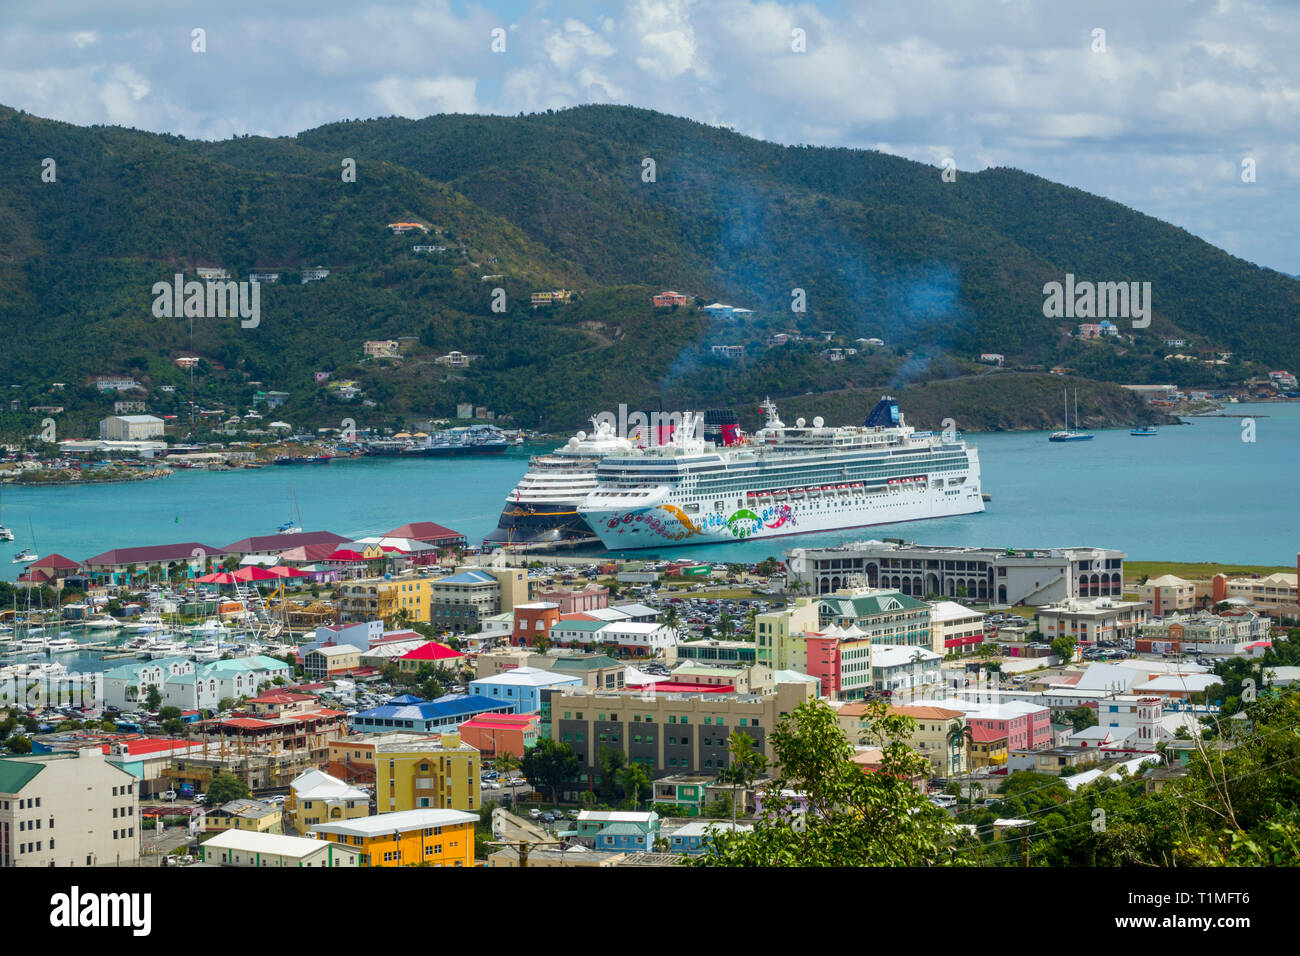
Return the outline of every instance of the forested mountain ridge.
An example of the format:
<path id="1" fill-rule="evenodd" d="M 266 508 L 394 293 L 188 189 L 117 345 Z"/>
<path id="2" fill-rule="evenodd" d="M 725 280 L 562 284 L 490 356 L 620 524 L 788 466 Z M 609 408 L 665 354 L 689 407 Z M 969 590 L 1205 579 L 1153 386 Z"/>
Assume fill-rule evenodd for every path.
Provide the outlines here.
<path id="1" fill-rule="evenodd" d="M 191 351 L 190 323 L 152 317 L 152 284 L 199 265 L 225 266 L 237 280 L 254 271 L 282 271 L 281 284 L 262 287 L 262 323 L 254 330 L 217 318 L 194 321 L 192 352 L 204 358 L 195 399 L 240 410 L 257 387 L 289 391 L 286 420 L 319 426 L 349 411 L 313 380 L 317 370 L 359 382 L 373 422 L 451 414 L 459 401 L 486 405 L 528 427 L 570 427 L 597 410 L 628 404 L 753 404 L 759 397 L 862 392 L 860 406 L 909 383 L 971 377 L 979 352 L 1003 352 L 1010 367 L 1066 365 L 1082 377 L 1105 381 L 1169 381 L 1212 386 L 1300 363 L 1300 282 L 1230 256 L 1182 230 L 1103 199 L 1014 170 L 992 169 L 944 182 L 936 168 L 877 152 L 775 145 L 679 118 L 627 107 L 585 107 L 520 117 L 454 115 L 335 123 L 291 137 L 202 142 L 108 127 L 81 128 L 0 109 L 0 317 L 11 345 L 0 352 L 0 375 L 30 404 L 49 404 L 49 382 L 67 382 L 60 403 L 97 414 L 91 375 L 132 374 L 147 385 L 189 385 L 173 360 Z M 1083 280 L 1152 282 L 1154 313 L 1149 329 L 1116 320 L 1130 340 L 1087 344 L 1064 334 L 1079 320 L 1043 317 L 1043 285 L 1069 272 Z M 953 409 L 958 420 L 1030 428 L 1044 409 Z M 1186 338 L 1196 353 L 1234 352 L 1228 367 L 1166 361 L 1168 337 Z M 359 363 L 362 341 L 402 339 L 400 363 Z M 579 290 L 575 303 L 533 310 L 528 294 L 553 287 Z M 741 322 L 712 319 L 697 308 L 716 299 L 755 311 Z M 690 294 L 692 306 L 654 310 L 649 296 L 666 288 Z M 467 370 L 449 370 L 431 360 L 453 349 L 475 356 Z M 389 234 L 387 223 L 410 220 L 431 226 L 429 236 Z M 323 282 L 298 283 L 300 270 L 319 265 L 332 270 Z M 767 340 L 778 331 L 801 332 L 806 340 L 772 348 Z M 745 344 L 742 359 L 712 356 L 714 344 Z M 856 356 L 832 363 L 822 352 L 829 346 L 859 348 Z M 1126 405 L 1113 399 L 1094 410 L 1104 420 Z M 998 389 L 979 388 L 970 396 L 996 404 Z M 55 160 L 55 182 L 42 180 L 44 158 Z M 505 290 L 505 312 L 492 311 L 496 288 Z M 356 162 L 355 183 L 340 175 L 347 159 Z M 441 252 L 416 254 L 417 242 L 444 246 Z"/>

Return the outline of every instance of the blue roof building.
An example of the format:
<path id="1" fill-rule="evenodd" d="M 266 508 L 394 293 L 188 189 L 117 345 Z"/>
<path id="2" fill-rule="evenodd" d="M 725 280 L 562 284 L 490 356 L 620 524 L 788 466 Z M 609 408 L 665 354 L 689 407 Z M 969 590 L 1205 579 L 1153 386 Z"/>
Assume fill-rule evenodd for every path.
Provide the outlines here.
<path id="1" fill-rule="evenodd" d="M 398 696 L 377 707 L 356 713 L 351 719 L 351 729 L 356 732 L 412 731 L 430 733 L 456 730 L 461 723 L 481 713 L 510 713 L 513 709 L 512 702 L 495 700 L 475 694 L 449 694 L 431 701 L 408 695 Z"/>

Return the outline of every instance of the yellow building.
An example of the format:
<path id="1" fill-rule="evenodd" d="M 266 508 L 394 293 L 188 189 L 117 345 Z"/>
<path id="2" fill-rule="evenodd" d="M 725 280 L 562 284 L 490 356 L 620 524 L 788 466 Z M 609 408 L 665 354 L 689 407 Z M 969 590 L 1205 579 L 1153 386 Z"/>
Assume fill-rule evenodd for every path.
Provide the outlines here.
<path id="1" fill-rule="evenodd" d="M 755 619 L 756 661 L 774 670 L 788 669 L 807 673 L 806 646 L 804 642 L 790 640 L 794 636 L 817 631 L 819 627 L 818 607 L 814 598 L 799 598 L 794 605 L 781 610 L 757 615 Z"/>
<path id="2" fill-rule="evenodd" d="M 961 712 L 931 705 L 890 706 L 887 713 L 911 717 L 917 724 L 906 742 L 909 747 L 927 758 L 939 776 L 950 776 L 965 773 L 967 766 L 965 741 L 955 748 L 949 744 L 948 736 L 953 727 L 965 728 L 967 716 Z M 865 704 L 855 703 L 841 706 L 836 712 L 838 724 L 854 746 L 873 745 L 880 743 L 870 735 L 869 707 Z M 1006 741 L 1004 736 L 1003 760 L 1005 761 L 1005 747 Z"/>
<path id="3" fill-rule="evenodd" d="M 972 727 L 973 741 L 969 747 L 969 760 L 972 768 L 996 767 L 1006 765 L 1008 758 L 1008 734 L 1004 731 L 990 731 L 980 727 Z"/>
<path id="4" fill-rule="evenodd" d="M 359 819 L 318 825 L 311 829 L 316 838 L 360 849 L 361 866 L 382 867 L 421 865 L 469 867 L 474 863 L 475 826 L 479 818 L 477 814 L 447 809 L 419 809 L 400 812 L 383 813 Z"/>
<path id="5" fill-rule="evenodd" d="M 357 753 L 370 756 L 375 770 L 375 793 L 377 810 L 382 813 L 430 808 L 475 811 L 479 809 L 481 762 L 479 751 L 462 741 L 458 732 L 435 735 L 384 733 L 339 740 Z"/>
<path id="6" fill-rule="evenodd" d="M 292 829 L 304 836 L 315 825 L 364 817 L 370 814 L 370 794 L 320 770 L 309 770 L 291 782 L 285 809 L 287 820 Z"/>
<path id="7" fill-rule="evenodd" d="M 263 833 L 282 833 L 282 811 L 278 806 L 249 799 L 236 799 L 203 814 L 203 831 L 208 832 L 216 832 L 234 829 Z"/>
<path id="8" fill-rule="evenodd" d="M 379 587 L 388 599 L 387 606 L 390 617 L 395 618 L 397 614 L 404 611 L 409 622 L 430 623 L 430 608 L 433 579 L 418 579 L 416 580 L 395 581 Z M 393 627 L 394 621 L 384 617 L 386 626 Z"/>

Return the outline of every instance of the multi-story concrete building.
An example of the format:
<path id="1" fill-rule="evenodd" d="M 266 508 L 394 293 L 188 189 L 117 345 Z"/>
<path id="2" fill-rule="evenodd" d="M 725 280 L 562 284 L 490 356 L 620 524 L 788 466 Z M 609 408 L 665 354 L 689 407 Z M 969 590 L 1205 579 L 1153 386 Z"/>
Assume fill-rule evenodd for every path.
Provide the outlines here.
<path id="1" fill-rule="evenodd" d="M 99 746 L 64 755 L 35 755 L 0 759 L 0 867 L 75 867 L 135 865 L 138 855 L 138 783 L 131 774 L 108 762 Z"/>
<path id="2" fill-rule="evenodd" d="M 954 729 L 960 732 L 966 725 L 966 716 L 963 712 L 943 707 L 917 705 L 892 707 L 889 712 L 913 718 L 917 724 L 909 742 L 911 746 L 929 759 L 936 774 L 946 777 L 954 776 L 966 772 L 967 759 L 966 746 L 963 742 L 954 747 L 949 736 Z"/>
<path id="3" fill-rule="evenodd" d="M 302 657 L 304 669 L 312 681 L 326 681 L 347 675 L 361 667 L 361 649 L 349 644 L 320 646 L 308 651 Z"/>
<path id="4" fill-rule="evenodd" d="M 101 440 L 129 441 L 138 440 L 146 440 L 162 438 L 164 433 L 164 421 L 156 416 L 148 415 L 113 415 L 100 421 L 99 436 Z"/>
<path id="5" fill-rule="evenodd" d="M 1297 574 L 1278 573 L 1260 577 L 1229 578 L 1225 575 L 1215 575 L 1211 583 L 1211 595 L 1214 605 L 1233 599 L 1243 599 L 1251 609 L 1283 621 L 1294 622 L 1300 619 L 1300 608 L 1298 601 Z"/>
<path id="6" fill-rule="evenodd" d="M 481 761 L 479 752 L 463 741 L 458 732 L 444 732 L 434 739 L 402 734 L 382 734 L 374 736 L 375 786 L 376 805 L 381 813 L 431 808 L 473 811 L 478 809 L 481 783 Z"/>
<path id="7" fill-rule="evenodd" d="M 1153 653 L 1202 652 L 1207 653 L 1235 653 L 1247 644 L 1268 640 L 1271 628 L 1268 619 L 1251 612 L 1218 616 L 1205 611 L 1192 614 L 1173 614 L 1144 624 L 1135 645 L 1138 652 Z"/>
<path id="8" fill-rule="evenodd" d="M 926 603 L 892 590 L 847 588 L 822 597 L 798 599 L 792 607 L 756 616 L 756 654 L 759 663 L 777 670 L 792 670 L 817 678 L 825 695 L 837 700 L 859 699 L 872 690 L 922 687 L 937 681 L 937 656 L 930 649 L 930 607 Z M 904 648 L 902 653 L 889 648 Z"/>
<path id="9" fill-rule="evenodd" d="M 614 694 L 575 688 L 545 692 L 550 719 L 552 739 L 569 744 L 582 762 L 582 779 L 576 782 L 585 790 L 588 778 L 595 772 L 599 748 L 603 745 L 623 752 L 630 762 L 642 764 L 652 777 L 667 774 L 715 772 L 729 765 L 726 738 L 734 730 L 744 730 L 770 760 L 773 756 L 767 736 L 780 720 L 813 695 L 810 684 L 780 684 L 769 694 L 672 693 Z"/>
<path id="10" fill-rule="evenodd" d="M 609 588 L 592 583 L 581 590 L 556 587 L 541 590 L 538 594 L 538 601 L 557 604 L 560 614 L 570 614 L 605 608 L 609 606 Z"/>
<path id="11" fill-rule="evenodd" d="M 460 867 L 471 867 L 474 862 L 474 829 L 479 814 L 447 809 L 418 809 L 401 812 L 389 812 L 352 820 L 318 825 L 311 830 L 319 839 L 360 849 L 359 864 L 368 867 L 425 865 Z"/>
<path id="12" fill-rule="evenodd" d="M 968 653 L 984 641 L 984 615 L 955 602 L 941 601 L 931 604 L 930 621 L 931 649 L 940 655 Z"/>
<path id="13" fill-rule="evenodd" d="M 1073 637 L 1078 643 L 1092 643 L 1133 638 L 1147 620 L 1148 606 L 1143 602 L 1132 602 L 1107 598 L 1071 599 L 1060 604 L 1040 607 L 1037 612 L 1037 628 L 1047 642 L 1062 636 Z"/>
<path id="14" fill-rule="evenodd" d="M 1076 597 L 1119 596 L 1123 593 L 1123 551 L 1090 548 L 1008 549 L 919 546 L 915 543 L 895 540 L 857 542 L 838 547 L 794 550 L 786 554 L 792 580 L 805 582 L 817 594 L 829 593 L 845 587 L 861 585 L 895 589 L 914 598 L 931 596 L 984 601 L 1002 605 L 1041 605 Z"/>
<path id="15" fill-rule="evenodd" d="M 1019 700 L 1010 700 L 998 703 L 973 702 L 956 698 L 921 701 L 920 706 L 941 708 L 966 714 L 966 722 L 976 733 L 976 740 L 980 740 L 980 733 L 985 734 L 986 742 L 996 740 L 990 734 L 1005 733 L 1007 750 L 1035 750 L 1048 749 L 1054 745 L 1050 719 L 1051 712 L 1048 707 Z"/>
<path id="16" fill-rule="evenodd" d="M 535 645 L 541 637 L 549 638 L 550 628 L 560 620 L 561 615 L 560 604 L 552 601 L 542 601 L 520 604 L 513 609 L 513 623 L 511 635 L 511 643 L 521 646 Z"/>
<path id="17" fill-rule="evenodd" d="M 753 664 L 757 662 L 757 647 L 753 641 L 698 640 L 680 642 L 669 651 L 669 661 L 688 661 L 707 664 Z"/>
<path id="18" fill-rule="evenodd" d="M 1170 574 L 1166 574 L 1149 580 L 1144 584 L 1137 585 L 1134 590 L 1139 600 L 1148 603 L 1153 616 L 1160 617 L 1180 611 L 1193 609 L 1195 605 L 1195 583 Z"/>

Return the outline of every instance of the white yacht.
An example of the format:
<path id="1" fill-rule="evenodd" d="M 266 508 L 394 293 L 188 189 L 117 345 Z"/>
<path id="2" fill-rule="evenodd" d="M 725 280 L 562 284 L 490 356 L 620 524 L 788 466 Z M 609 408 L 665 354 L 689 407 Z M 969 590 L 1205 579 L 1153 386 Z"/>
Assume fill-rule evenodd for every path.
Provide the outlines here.
<path id="1" fill-rule="evenodd" d="M 79 645 L 77 641 L 70 637 L 58 637 L 49 640 L 46 645 L 46 649 L 51 653 L 72 651 L 77 649 Z"/>
<path id="2" fill-rule="evenodd" d="M 122 629 L 122 621 L 107 615 L 98 617 L 89 619 L 84 622 L 84 626 L 91 630 L 102 631 Z"/>
<path id="3" fill-rule="evenodd" d="M 222 653 L 222 649 L 219 643 L 214 641 L 206 641 L 189 646 L 189 655 L 199 662 L 210 662 L 220 659 Z"/>
<path id="4" fill-rule="evenodd" d="M 183 656 L 189 649 L 188 645 L 182 642 L 174 640 L 159 640 L 150 644 L 146 649 L 149 659 L 155 659 L 179 656 Z"/>

